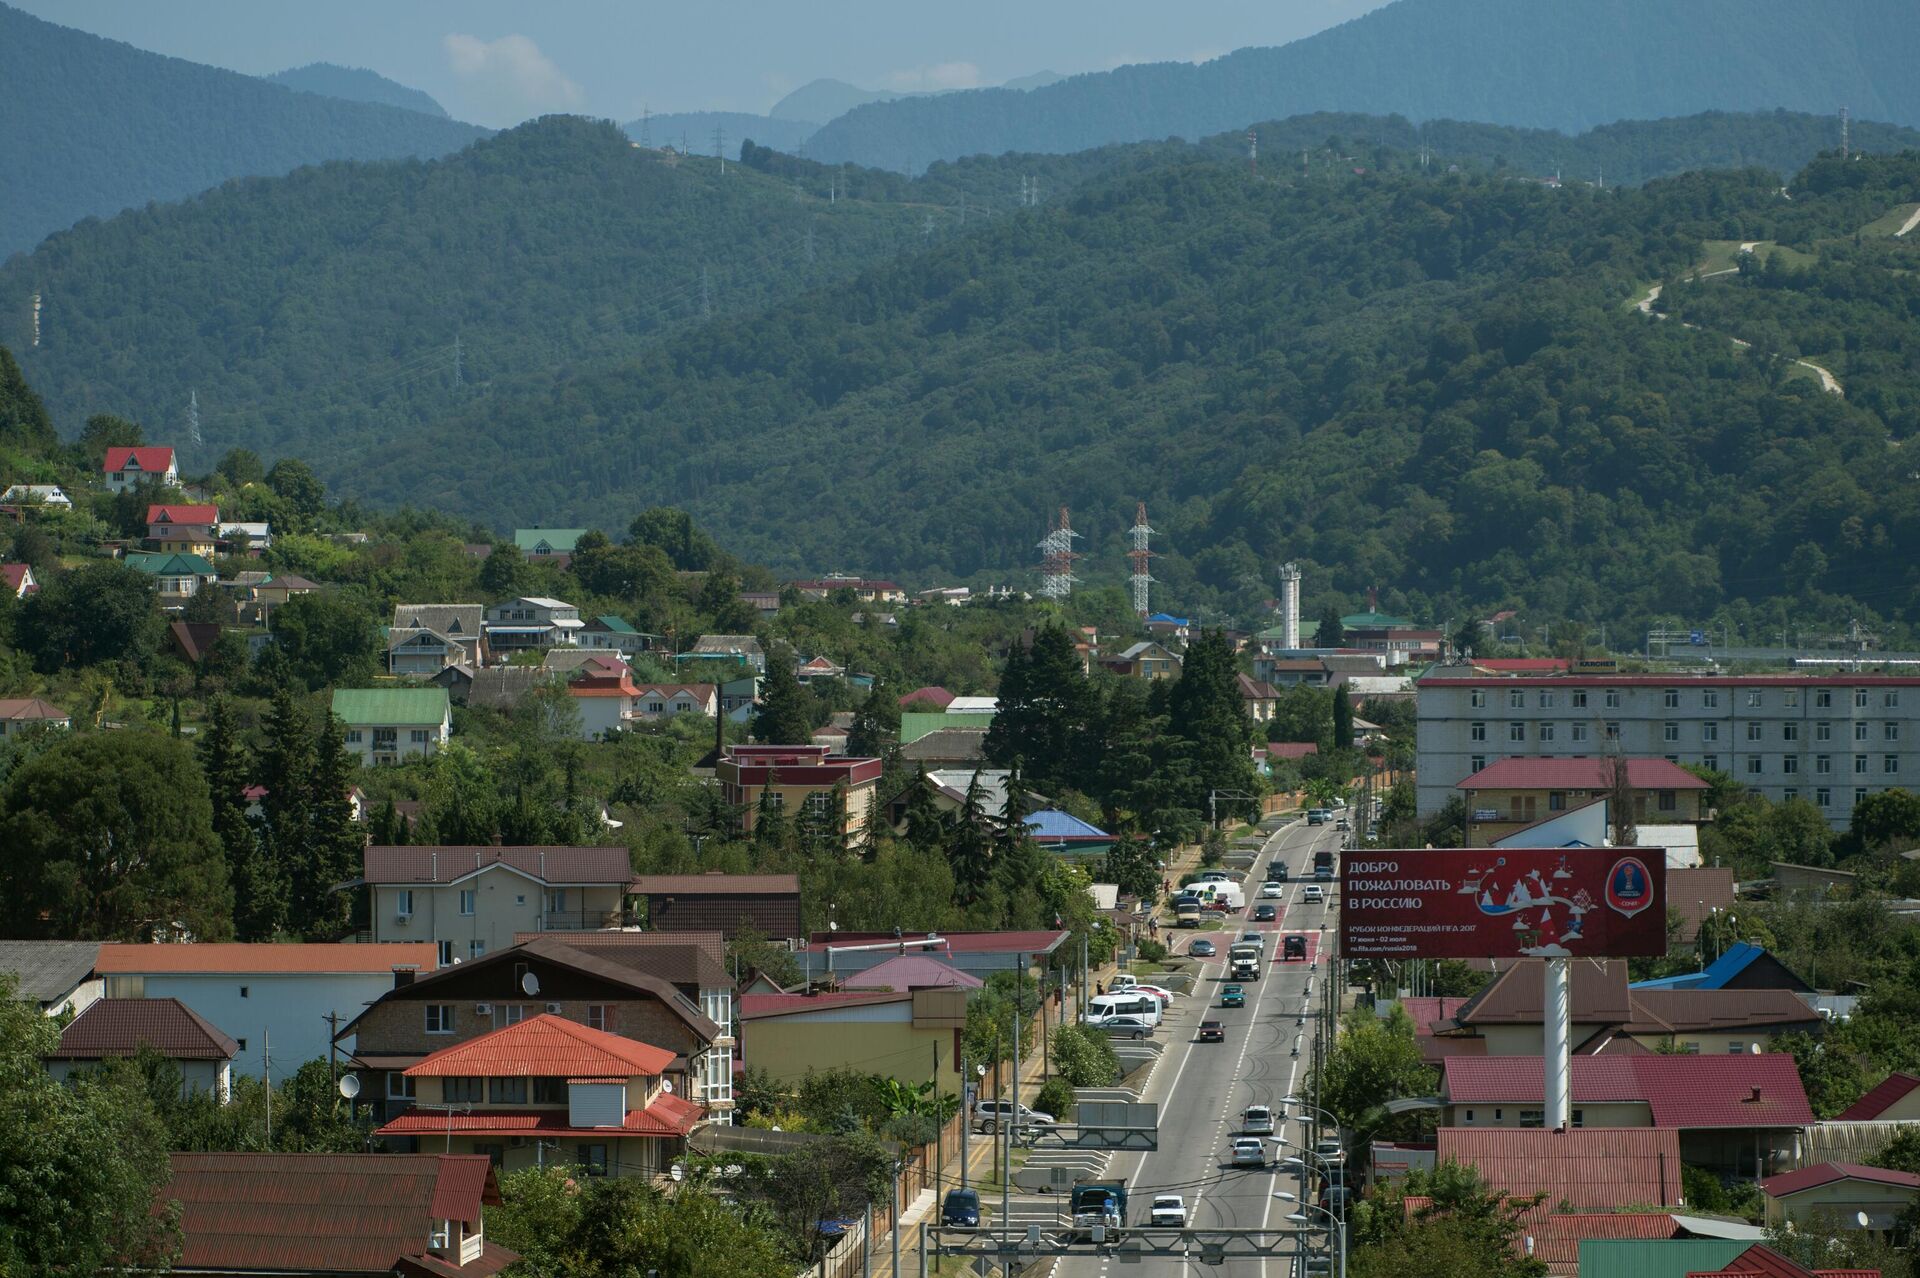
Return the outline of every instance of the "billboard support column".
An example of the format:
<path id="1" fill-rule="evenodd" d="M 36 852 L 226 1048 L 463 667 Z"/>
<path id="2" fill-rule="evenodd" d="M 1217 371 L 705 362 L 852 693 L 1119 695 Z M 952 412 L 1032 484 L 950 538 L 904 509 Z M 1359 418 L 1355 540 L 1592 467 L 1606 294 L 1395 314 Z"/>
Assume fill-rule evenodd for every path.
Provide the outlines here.
<path id="1" fill-rule="evenodd" d="M 1544 1036 L 1543 1068 L 1545 1078 L 1544 1125 L 1547 1130 L 1567 1129 L 1571 1124 L 1570 1079 L 1571 1026 L 1570 958 L 1554 957 L 1544 961 Z"/>

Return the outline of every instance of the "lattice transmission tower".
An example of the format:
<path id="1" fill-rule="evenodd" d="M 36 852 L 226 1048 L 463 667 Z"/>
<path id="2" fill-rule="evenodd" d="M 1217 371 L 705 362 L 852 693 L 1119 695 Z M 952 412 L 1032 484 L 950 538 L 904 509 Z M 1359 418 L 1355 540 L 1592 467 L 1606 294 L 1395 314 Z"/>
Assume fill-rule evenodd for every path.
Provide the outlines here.
<path id="1" fill-rule="evenodd" d="M 1049 599 L 1063 599 L 1069 597 L 1076 579 L 1073 573 L 1073 564 L 1080 556 L 1072 548 L 1072 541 L 1078 535 L 1071 530 L 1068 507 L 1062 505 L 1059 509 L 1056 523 L 1037 546 L 1042 555 L 1040 596 Z"/>
<path id="2" fill-rule="evenodd" d="M 1148 522 L 1145 503 L 1137 504 L 1135 525 L 1129 530 L 1131 548 L 1127 556 L 1131 566 L 1129 584 L 1132 607 L 1142 619 L 1150 615 L 1150 587 L 1154 579 L 1150 575 L 1150 560 L 1154 553 L 1150 548 L 1150 539 L 1154 532 Z"/>

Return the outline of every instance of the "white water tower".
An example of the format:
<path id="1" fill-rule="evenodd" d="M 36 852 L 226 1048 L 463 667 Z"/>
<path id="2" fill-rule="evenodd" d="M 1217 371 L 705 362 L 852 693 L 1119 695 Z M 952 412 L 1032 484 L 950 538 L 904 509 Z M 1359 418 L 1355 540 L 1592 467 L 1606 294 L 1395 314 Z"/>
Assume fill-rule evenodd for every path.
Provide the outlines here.
<path id="1" fill-rule="evenodd" d="M 1300 649 L 1300 591 L 1301 573 L 1296 563 L 1288 562 L 1280 567 L 1280 607 L 1283 649 L 1290 651 Z"/>

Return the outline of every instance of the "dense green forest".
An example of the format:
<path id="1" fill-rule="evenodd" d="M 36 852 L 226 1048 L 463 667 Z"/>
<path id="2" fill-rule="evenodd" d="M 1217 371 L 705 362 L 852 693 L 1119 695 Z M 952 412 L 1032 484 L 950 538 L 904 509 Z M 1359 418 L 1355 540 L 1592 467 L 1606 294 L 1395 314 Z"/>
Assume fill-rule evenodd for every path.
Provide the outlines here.
<path id="1" fill-rule="evenodd" d="M 1862 117 L 1920 126 L 1920 89 L 1910 71 L 1920 47 L 1910 5 L 1898 0 L 1856 0 L 1812 10 L 1791 0 L 1591 0 L 1578 4 L 1509 0 L 1399 0 L 1360 18 L 1279 48 L 1247 48 L 1201 65 L 1160 62 L 1077 76 L 1030 92 L 980 90 L 862 106 L 827 124 L 807 143 L 810 155 L 898 170 L 908 163 L 1011 151 L 1073 152 L 1109 143 L 1175 137 L 1198 138 L 1258 121 L 1315 111 L 1356 111 L 1576 130 L 1623 119 L 1687 115 L 1706 110 L 1831 112 L 1844 102 Z"/>
<path id="2" fill-rule="evenodd" d="M 377 159 L 447 154 L 486 134 L 482 129 L 409 110 L 294 91 L 253 77 L 151 53 L 47 22 L 0 3 L 0 85 L 5 85 L 6 109 L 0 128 L 0 174 L 7 175 L 7 197 L 0 201 L 0 256 L 31 247 L 48 234 L 85 219 L 195 194 L 238 176 L 285 173 L 301 165 L 337 159 Z"/>
<path id="3" fill-rule="evenodd" d="M 263 77 L 270 81 L 295 90 L 347 100 L 387 105 L 442 118 L 450 118 L 444 108 L 429 94 L 387 78 L 367 69 L 322 62 L 316 62 Z"/>
<path id="4" fill-rule="evenodd" d="M 749 141 L 787 151 L 799 150 L 819 125 L 809 121 L 785 119 L 739 112 L 701 111 L 656 114 L 644 120 L 636 119 L 623 126 L 627 135 L 635 141 L 649 141 L 655 147 L 668 147 L 704 156 L 723 154 L 731 160 L 740 158 L 744 143 Z M 716 153 L 716 129 L 725 146 Z"/>

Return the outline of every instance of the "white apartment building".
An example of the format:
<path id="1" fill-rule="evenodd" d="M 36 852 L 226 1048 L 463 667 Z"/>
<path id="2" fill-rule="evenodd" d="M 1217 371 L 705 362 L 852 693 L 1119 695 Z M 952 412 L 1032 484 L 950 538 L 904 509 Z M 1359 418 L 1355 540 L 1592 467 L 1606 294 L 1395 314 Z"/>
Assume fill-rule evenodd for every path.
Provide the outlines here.
<path id="1" fill-rule="evenodd" d="M 1854 804 L 1876 791 L 1920 785 L 1920 678 L 1869 674 L 1720 676 L 1659 675 L 1469 676 L 1464 666 L 1441 669 L 1418 681 L 1418 807 L 1424 817 L 1440 810 L 1464 778 L 1503 758 L 1562 758 L 1611 754 L 1657 758 L 1721 770 L 1770 800 L 1804 799 L 1821 808 L 1834 829 L 1846 826 Z"/>

